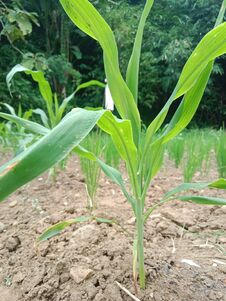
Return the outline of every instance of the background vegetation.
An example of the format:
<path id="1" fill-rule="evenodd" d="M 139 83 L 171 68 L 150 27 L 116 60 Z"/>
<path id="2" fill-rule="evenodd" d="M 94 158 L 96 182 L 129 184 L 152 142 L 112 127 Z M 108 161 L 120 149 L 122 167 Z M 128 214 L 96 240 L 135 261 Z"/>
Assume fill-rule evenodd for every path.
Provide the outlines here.
<path id="1" fill-rule="evenodd" d="M 27 67 L 44 71 L 53 89 L 61 100 L 71 93 L 79 83 L 92 79 L 104 81 L 104 73 L 102 59 L 102 52 L 99 45 L 75 28 L 64 13 L 58 1 L 52 0 L 2 0 L 0 4 L 1 39 L 0 50 L 0 81 L 0 102 L 5 102 L 17 108 L 20 102 L 24 111 L 33 108 L 42 108 L 43 104 L 36 85 L 30 81 L 29 77 L 17 75 L 12 90 L 14 98 L 10 97 L 5 81 L 6 75 L 14 65 L 21 62 Z M 158 0 L 155 4 L 147 23 L 145 30 L 144 43 L 142 51 L 139 104 L 144 122 L 150 122 L 162 106 L 173 89 L 186 60 L 202 36 L 213 27 L 221 1 L 211 0 Z M 124 71 L 130 55 L 137 25 L 144 2 L 143 0 L 125 0 L 121 1 L 105 0 L 92 0 L 114 30 L 119 45 L 121 66 Z M 226 70 L 226 60 L 225 56 L 217 61 L 214 72 L 203 100 L 192 125 L 222 127 L 226 118 L 226 91 L 225 76 L 221 76 Z M 103 90 L 95 87 L 79 92 L 72 103 L 73 106 L 101 106 L 103 101 Z"/>

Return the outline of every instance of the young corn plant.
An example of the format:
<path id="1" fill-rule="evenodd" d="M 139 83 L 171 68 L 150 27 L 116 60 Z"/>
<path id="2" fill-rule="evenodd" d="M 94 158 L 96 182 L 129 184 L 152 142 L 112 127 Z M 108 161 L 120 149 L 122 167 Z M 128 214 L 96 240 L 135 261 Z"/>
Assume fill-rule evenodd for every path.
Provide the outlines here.
<path id="1" fill-rule="evenodd" d="M 185 149 L 185 135 L 180 134 L 168 143 L 167 147 L 167 151 L 169 156 L 169 159 L 175 162 L 176 169 L 177 167 L 178 169 L 182 161 Z"/>
<path id="2" fill-rule="evenodd" d="M 18 72 L 22 72 L 26 74 L 31 76 L 34 81 L 38 83 L 39 90 L 45 104 L 46 110 L 43 110 L 39 108 L 30 110 L 31 114 L 34 113 L 40 116 L 42 125 L 46 128 L 40 131 L 40 127 L 35 126 L 30 123 L 30 127 L 27 123 L 27 130 L 32 132 L 38 135 L 46 133 L 48 129 L 53 129 L 62 119 L 69 104 L 73 99 L 76 93 L 83 89 L 88 88 L 92 86 L 98 86 L 105 89 L 105 85 L 99 81 L 95 80 L 91 80 L 87 82 L 80 84 L 72 94 L 67 97 L 60 103 L 59 102 L 57 94 L 52 91 L 50 83 L 46 79 L 42 71 L 37 71 L 31 70 L 19 64 L 14 66 L 8 74 L 6 80 L 10 92 L 11 83 L 14 77 Z M 21 119 L 20 121 L 15 117 L 20 117 L 27 120 L 26 116 L 16 116 L 13 108 L 11 106 L 10 114 L 0 113 L 0 117 L 1 117 L 16 123 L 18 128 L 21 128 L 21 124 L 23 127 L 24 125 Z M 66 164 L 67 157 L 58 164 L 50 169 L 49 174 L 49 178 L 56 179 L 58 165 L 63 170 Z M 6 104 L 7 108 L 10 107 Z"/>
<path id="3" fill-rule="evenodd" d="M 14 77 L 18 72 L 22 72 L 26 74 L 31 76 L 34 81 L 38 83 L 39 90 L 44 102 L 46 109 L 45 111 L 39 108 L 31 110 L 32 112 L 40 116 L 42 124 L 45 128 L 51 129 L 55 127 L 62 119 L 69 104 L 73 99 L 75 95 L 81 90 L 93 86 L 98 86 L 105 89 L 105 85 L 99 81 L 95 80 L 91 80 L 87 82 L 80 84 L 71 95 L 62 100 L 60 104 L 57 94 L 53 92 L 50 83 L 46 79 L 42 71 L 37 71 L 31 70 L 19 64 L 14 66 L 8 74 L 6 79 L 7 85 L 10 92 L 11 83 Z M 2 115 L 2 117 L 7 119 L 8 115 Z"/>
<path id="4" fill-rule="evenodd" d="M 5 136 L 5 139 L 1 141 L 3 141 L 6 147 L 8 147 L 13 150 L 14 154 L 18 154 L 19 153 L 25 149 L 35 141 L 35 136 L 32 134 L 26 132 L 24 128 L 24 127 L 19 124 L 14 124 L 13 120 L 14 118 L 18 118 L 26 120 L 30 119 L 33 113 L 31 109 L 27 111 L 23 112 L 20 103 L 17 113 L 13 107 L 6 103 L 0 103 L 3 106 L 8 110 L 10 114 L 7 114 L 10 116 L 7 123 L 2 124 L 2 129 L 4 129 L 4 134 L 2 138 Z"/>
<path id="5" fill-rule="evenodd" d="M 141 118 L 137 107 L 138 91 L 139 65 L 143 32 L 146 20 L 153 5 L 154 0 L 147 0 L 141 17 L 126 75 L 126 80 L 123 79 L 119 66 L 118 51 L 114 35 L 111 29 L 92 4 L 87 0 L 59 0 L 65 11 L 77 27 L 99 43 L 103 50 L 105 72 L 110 91 L 116 108 L 121 118 L 115 117 L 110 111 L 102 110 L 86 110 L 77 108 L 68 113 L 57 126 L 45 133 L 41 139 L 24 152 L 0 168 L 0 200 L 4 199 L 11 193 L 40 174 L 65 157 L 73 148 L 81 156 L 98 162 L 105 174 L 121 187 L 123 193 L 130 204 L 136 218 L 136 230 L 134 236 L 134 254 L 133 271 L 134 279 L 136 283 L 138 267 L 140 288 L 145 288 L 144 240 L 144 225 L 150 215 L 156 207 L 175 198 L 185 202 L 189 201 L 200 204 L 226 205 L 226 200 L 214 197 L 184 195 L 184 191 L 191 189 L 202 189 L 206 187 L 213 187 L 226 190 L 226 180 L 220 179 L 212 183 L 183 184 L 165 195 L 160 203 L 150 208 L 145 208 L 145 199 L 151 182 L 161 167 L 164 148 L 167 143 L 176 136 L 188 125 L 195 113 L 201 100 L 212 70 L 216 58 L 226 53 L 226 23 L 222 23 L 226 7 L 226 0 L 222 4 L 215 28 L 206 34 L 190 56 L 183 69 L 174 91 L 164 106 L 148 127 L 141 144 Z M 125 162 L 130 182 L 130 189 L 125 186 L 122 176 L 118 170 L 106 164 L 92 153 L 86 150 L 79 145 L 96 124 L 105 132 L 110 135 L 121 157 Z M 175 101 L 180 104 L 168 125 L 157 136 L 156 134 L 163 124 L 171 105 Z M 58 224 L 40 238 L 45 239 L 59 232 L 67 226 L 79 220 L 75 219 Z M 43 128 L 39 127 L 40 132 Z"/>
<path id="6" fill-rule="evenodd" d="M 196 172 L 198 171 L 202 174 L 207 174 L 209 168 L 210 162 L 211 149 L 213 149 L 214 143 L 214 137 L 211 130 L 200 130 L 194 129 L 187 132 L 185 136 L 185 154 L 183 162 L 183 169 L 184 181 L 188 182 L 192 180 Z"/>
<path id="7" fill-rule="evenodd" d="M 81 156 L 80 159 L 82 172 L 85 177 L 85 182 L 88 201 L 87 207 L 92 213 L 93 209 L 97 208 L 96 195 L 99 182 L 100 178 L 100 174 L 101 170 L 99 164 L 94 160 L 90 160 L 87 158 Z M 96 156 L 100 157 L 103 152 L 103 148 L 104 148 L 101 137 L 101 133 L 100 129 L 96 129 L 98 130 L 92 132 L 89 136 L 85 138 L 82 144 L 83 147 L 88 150 L 95 154 Z"/>

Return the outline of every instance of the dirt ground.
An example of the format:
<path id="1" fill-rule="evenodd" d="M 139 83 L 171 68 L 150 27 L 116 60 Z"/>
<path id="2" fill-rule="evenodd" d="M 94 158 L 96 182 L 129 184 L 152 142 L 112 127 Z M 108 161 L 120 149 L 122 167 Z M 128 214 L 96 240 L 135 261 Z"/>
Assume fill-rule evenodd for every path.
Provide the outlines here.
<path id="1" fill-rule="evenodd" d="M 118 188 L 103 176 L 101 179 L 98 194 L 98 208 L 95 212 L 96 216 L 117 220 L 125 230 L 116 225 L 106 224 L 100 224 L 93 222 L 76 224 L 64 230 L 62 234 L 38 245 L 36 241 L 39 235 L 48 227 L 60 221 L 88 214 L 85 208 L 87 200 L 83 177 L 80 171 L 78 160 L 74 157 L 70 161 L 65 172 L 59 174 L 55 183 L 46 183 L 47 175 L 43 175 L 16 192 L 0 205 L 0 301 L 78 301 L 82 300 L 111 301 L 134 300 L 117 286 L 116 281 L 135 295 L 132 277 L 132 246 L 135 221 L 130 208 Z M 136 296 L 140 301 L 206 301 L 211 300 L 226 301 L 226 207 L 202 206 L 186 203 L 181 203 L 176 200 L 163 206 L 154 212 L 145 227 L 145 263 L 147 278 L 146 290 L 138 292 Z M 181 172 L 173 167 L 172 162 L 167 162 L 162 170 L 151 186 L 148 196 L 147 205 L 160 200 L 164 193 L 182 182 Z M 216 191 L 212 190 L 205 193 L 226 198 L 226 191 Z M 217 178 L 217 173 L 213 171 L 208 176 L 210 180 Z M 0 163 L 6 160 L 6 156 L 0 153 Z M 197 174 L 195 180 L 202 180 L 201 176 Z"/>

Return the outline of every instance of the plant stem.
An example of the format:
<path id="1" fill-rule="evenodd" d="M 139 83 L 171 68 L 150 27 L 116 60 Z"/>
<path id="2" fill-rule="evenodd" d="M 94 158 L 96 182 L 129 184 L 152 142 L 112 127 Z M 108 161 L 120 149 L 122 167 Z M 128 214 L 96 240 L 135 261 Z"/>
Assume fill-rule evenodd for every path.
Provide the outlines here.
<path id="1" fill-rule="evenodd" d="M 143 290 L 145 287 L 145 276 L 144 257 L 144 227 L 143 210 L 143 206 L 141 201 L 139 200 L 137 201 L 136 214 L 136 225 L 137 245 L 137 253 L 138 257 L 139 275 L 139 280 L 140 286 Z"/>

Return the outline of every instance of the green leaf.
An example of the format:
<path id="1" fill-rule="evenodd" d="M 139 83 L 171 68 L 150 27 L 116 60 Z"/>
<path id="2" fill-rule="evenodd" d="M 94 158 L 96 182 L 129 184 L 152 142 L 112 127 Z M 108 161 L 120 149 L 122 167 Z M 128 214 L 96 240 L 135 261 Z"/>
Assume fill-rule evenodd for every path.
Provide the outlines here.
<path id="1" fill-rule="evenodd" d="M 146 156 L 150 145 L 153 141 L 153 137 L 157 130 L 160 128 L 164 121 L 171 105 L 176 99 L 184 94 L 186 94 L 182 102 L 171 121 L 168 129 L 164 133 L 165 138 L 161 141 L 165 143 L 174 137 L 187 126 L 194 115 L 200 102 L 209 78 L 213 66 L 213 62 L 215 58 L 226 53 L 226 42 L 225 38 L 226 32 L 226 23 L 223 23 L 206 34 L 195 49 L 185 65 L 177 85 L 168 101 L 160 112 L 149 126 L 146 133 L 145 142 L 142 157 L 142 165 Z"/>
<path id="2" fill-rule="evenodd" d="M 6 103 L 0 103 L 2 105 L 6 107 L 10 113 L 12 115 L 17 116 L 14 108 L 13 107 Z"/>
<path id="3" fill-rule="evenodd" d="M 1 201 L 18 188 L 30 181 L 67 156 L 71 151 L 75 147 L 85 138 L 95 125 L 97 122 L 106 111 L 102 110 L 98 111 L 89 111 L 82 109 L 75 109 L 68 113 L 64 118 L 60 124 L 58 125 L 46 135 L 26 150 L 12 160 L 3 165 L 0 169 L 0 201 Z"/>
<path id="4" fill-rule="evenodd" d="M 48 118 L 45 112 L 46 111 L 41 110 L 43 109 L 38 108 L 36 109 L 34 109 L 33 112 L 34 113 L 40 116 L 41 120 L 43 124 L 46 128 L 49 128 Z"/>
<path id="5" fill-rule="evenodd" d="M 177 98 L 189 91 L 196 82 L 204 69 L 206 68 L 207 64 L 215 59 L 220 56 L 226 53 L 226 42 L 225 38 L 226 32 L 226 23 L 223 23 L 207 33 L 195 49 L 185 65 L 183 69 L 177 85 L 177 89 L 176 98 Z"/>
<path id="6" fill-rule="evenodd" d="M 41 135 L 46 135 L 49 131 L 48 129 L 44 127 L 37 123 L 12 115 L 0 112 L 0 117 L 1 117 L 7 120 L 15 123 L 24 128 L 30 132 Z"/>
<path id="7" fill-rule="evenodd" d="M 79 91 L 83 89 L 88 88 L 92 86 L 99 86 L 97 87 L 105 88 L 106 85 L 103 83 L 97 80 L 90 80 L 90 81 L 80 84 L 77 88 L 75 92 L 77 93 Z"/>
<path id="8" fill-rule="evenodd" d="M 73 150 L 77 155 L 90 160 L 95 161 L 97 160 L 96 156 L 91 152 L 87 150 L 83 147 L 80 145 L 73 149 Z"/>
<path id="9" fill-rule="evenodd" d="M 101 82 L 96 80 L 90 80 L 90 81 L 80 84 L 77 88 L 72 94 L 65 98 L 59 108 L 56 112 L 56 116 L 57 122 L 58 124 L 62 118 L 64 112 L 68 104 L 74 97 L 77 92 L 83 89 L 93 86 L 98 86 L 102 88 L 106 87 L 104 86 L 106 85 Z"/>
<path id="10" fill-rule="evenodd" d="M 16 73 L 21 72 L 25 72 L 26 74 L 31 75 L 34 81 L 38 83 L 39 89 L 42 96 L 46 103 L 47 108 L 48 112 L 51 122 L 52 127 L 53 127 L 55 122 L 55 118 L 52 107 L 53 103 L 53 94 L 49 83 L 45 78 L 43 72 L 39 71 L 33 71 L 23 66 L 18 64 L 19 65 L 14 66 L 8 74 L 6 78 L 7 85 L 10 92 L 10 88 L 12 79 Z"/>
<path id="11" fill-rule="evenodd" d="M 78 155 L 90 160 L 97 161 L 97 162 L 100 166 L 102 170 L 105 174 L 108 177 L 116 184 L 120 187 L 124 195 L 128 201 L 131 205 L 134 211 L 135 209 L 135 203 L 132 197 L 127 191 L 126 187 L 121 174 L 119 171 L 103 162 L 103 161 L 99 159 L 91 152 L 80 146 L 79 146 L 74 149 L 74 152 L 78 154 Z"/>
<path id="12" fill-rule="evenodd" d="M 117 223 L 115 220 L 111 220 L 104 218 L 98 217 L 94 217 L 95 220 L 100 223 L 114 224 L 118 224 Z"/>
<path id="13" fill-rule="evenodd" d="M 146 21 L 154 2 L 154 0 L 147 0 L 140 20 L 136 36 L 135 41 L 133 48 L 132 55 L 131 55 L 127 70 L 126 79 L 127 84 L 131 91 L 136 102 L 137 104 L 138 94 L 139 73 L 139 69 L 141 50 L 142 42 L 144 29 Z"/>
<path id="14" fill-rule="evenodd" d="M 111 135 L 113 141 L 119 153 L 123 160 L 127 161 L 125 162 L 130 162 L 132 166 L 135 164 L 134 168 L 136 167 L 137 155 L 137 150 L 133 140 L 132 130 L 131 123 L 129 120 L 122 120 L 117 118 L 109 111 L 107 111 L 98 122 L 98 125 L 102 130 Z"/>
<path id="15" fill-rule="evenodd" d="M 202 98 L 210 76 L 213 68 L 214 63 L 210 62 L 204 70 L 199 78 L 195 84 L 185 95 L 180 105 L 176 111 L 174 115 L 169 124 L 164 132 L 161 137 L 164 136 L 163 143 L 165 143 L 172 139 L 177 135 L 189 124 L 192 119 L 198 108 Z"/>
<path id="16" fill-rule="evenodd" d="M 97 161 L 99 164 L 104 173 L 115 183 L 120 186 L 121 189 L 126 198 L 131 205 L 135 213 L 135 203 L 131 195 L 127 192 L 122 176 L 120 172 L 114 168 L 106 164 L 101 160 L 98 159 Z"/>
<path id="17" fill-rule="evenodd" d="M 50 227 L 41 234 L 38 239 L 39 242 L 48 240 L 49 239 L 59 234 L 67 227 L 72 225 L 73 224 L 77 223 L 86 222 L 90 220 L 91 220 L 91 218 L 86 216 L 82 216 L 69 220 L 60 222 Z"/>
<path id="18" fill-rule="evenodd" d="M 115 117 L 111 112 L 107 111 L 98 122 L 98 125 L 102 130 L 111 135 L 114 144 L 123 160 L 125 160 L 133 189 L 137 183 L 137 156 L 138 158 L 137 150 L 135 144 L 133 140 L 132 129 L 130 120 L 121 120 Z"/>
<path id="19" fill-rule="evenodd" d="M 118 51 L 114 35 L 108 24 L 104 20 L 91 3 L 87 0 L 60 0 L 61 3 L 64 9 L 72 21 L 83 31 L 98 41 L 103 50 L 104 56 L 104 62 L 106 75 L 109 88 L 116 107 L 122 119 L 127 119 L 131 120 L 133 130 L 134 138 L 136 145 L 139 143 L 140 129 L 141 122 L 139 113 L 132 94 L 122 77 L 119 66 L 118 55 Z"/>
<path id="20" fill-rule="evenodd" d="M 226 179 L 221 178 L 213 182 L 205 183 L 184 183 L 171 190 L 165 194 L 163 199 L 168 199 L 172 197 L 177 194 L 187 190 L 199 190 L 207 188 L 213 188 L 222 189 L 226 189 Z"/>
<path id="21" fill-rule="evenodd" d="M 216 21 L 215 26 L 215 27 L 219 25 L 223 22 L 226 9 L 226 0 L 223 0 L 223 2 L 221 8 L 219 12 L 219 14 Z"/>
<path id="22" fill-rule="evenodd" d="M 162 140 L 158 140 L 156 144 L 150 145 L 147 151 L 145 159 L 140 167 L 140 170 L 142 170 L 142 178 L 145 180 L 142 195 L 142 197 L 144 200 L 151 181 L 160 169 L 162 165 L 164 157 L 164 146 L 162 142 Z M 141 173 L 141 171 L 138 172 Z"/>
<path id="23" fill-rule="evenodd" d="M 44 76 L 43 72 L 39 71 L 33 71 L 19 64 L 15 66 L 11 69 L 11 70 L 7 75 L 6 79 L 7 85 L 10 91 L 11 83 L 12 79 L 16 73 L 20 72 L 24 72 L 29 75 L 31 75 L 34 81 L 38 83 L 41 94 L 45 101 L 51 104 L 52 102 L 52 97 L 53 97 L 51 88 L 49 84 L 46 80 Z"/>
<path id="24" fill-rule="evenodd" d="M 226 189 L 226 179 L 222 178 L 219 179 L 213 182 L 208 184 L 209 187 L 213 188 L 222 189 Z"/>
<path id="25" fill-rule="evenodd" d="M 144 216 L 144 222 L 146 222 L 148 218 L 152 213 L 155 209 L 167 202 L 172 198 L 177 199 L 184 201 L 191 201 L 198 204 L 215 205 L 226 205 L 226 200 L 212 197 L 198 196 L 176 196 L 177 194 L 187 190 L 201 190 L 205 188 L 209 188 L 226 189 L 226 179 L 219 179 L 215 181 L 210 183 L 184 183 L 180 185 L 166 193 L 161 201 L 145 211 Z"/>
<path id="26" fill-rule="evenodd" d="M 210 205 L 219 205 L 221 206 L 226 205 L 226 199 L 217 198 L 213 197 L 197 196 L 180 196 L 176 198 L 182 201 L 190 201 L 197 204 Z"/>

